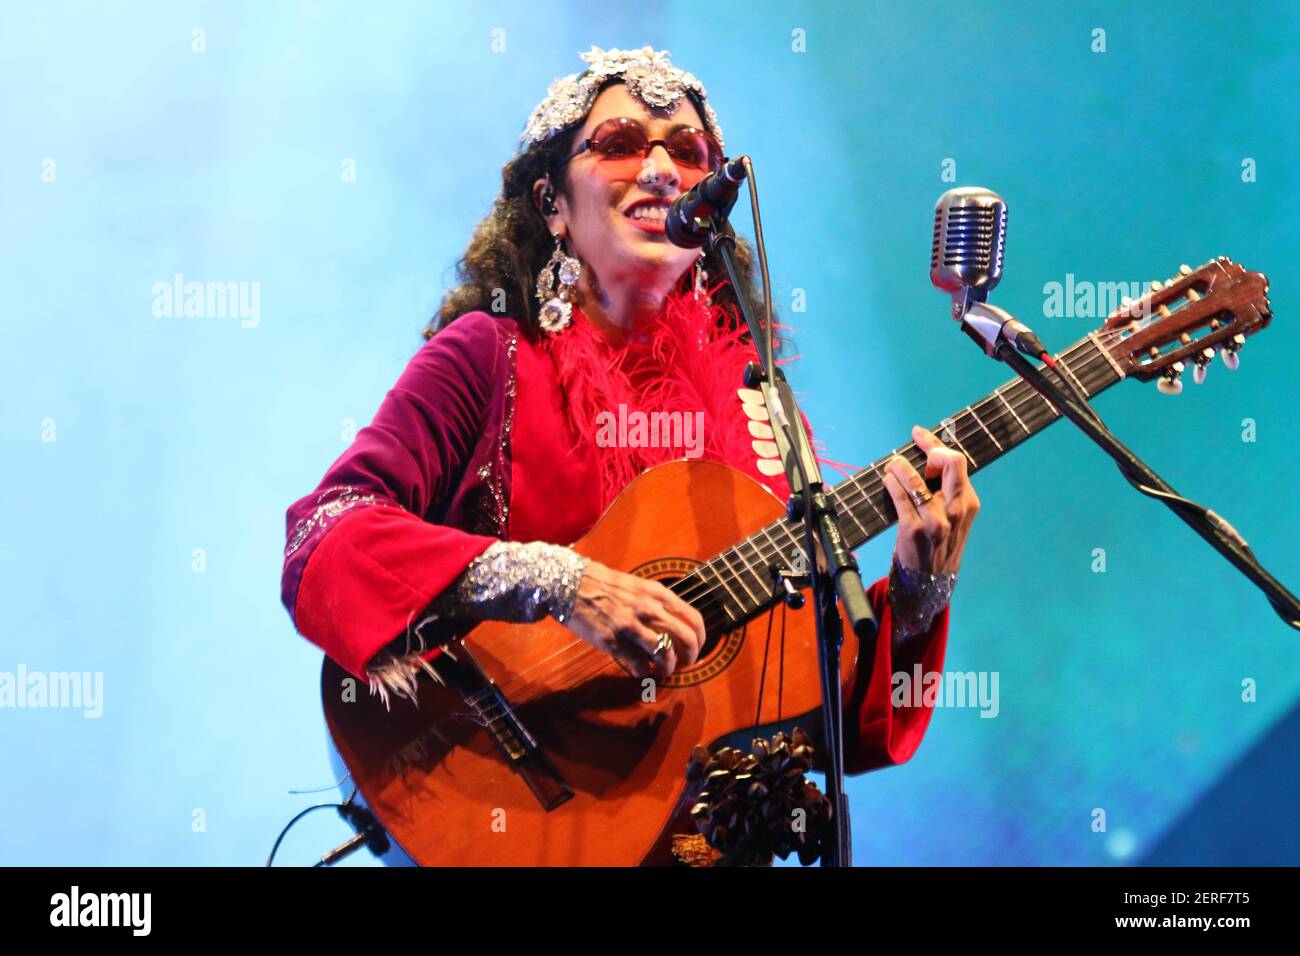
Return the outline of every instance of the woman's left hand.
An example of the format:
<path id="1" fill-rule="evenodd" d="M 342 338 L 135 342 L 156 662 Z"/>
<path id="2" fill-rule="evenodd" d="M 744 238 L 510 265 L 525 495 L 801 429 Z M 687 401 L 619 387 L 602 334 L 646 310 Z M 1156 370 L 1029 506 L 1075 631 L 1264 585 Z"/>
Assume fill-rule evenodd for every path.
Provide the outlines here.
<path id="1" fill-rule="evenodd" d="M 927 454 L 924 479 L 902 456 L 894 456 L 884 468 L 884 483 L 892 498 L 899 518 L 896 552 L 900 564 L 909 570 L 941 574 L 958 572 L 970 527 L 979 510 L 980 502 L 968 477 L 966 457 L 961 451 L 945 446 L 939 438 L 922 426 L 914 426 L 912 433 L 917 446 Z M 941 490 L 931 494 L 924 480 L 941 474 Z M 918 492 L 920 497 L 931 496 L 918 505 L 908 492 Z"/>

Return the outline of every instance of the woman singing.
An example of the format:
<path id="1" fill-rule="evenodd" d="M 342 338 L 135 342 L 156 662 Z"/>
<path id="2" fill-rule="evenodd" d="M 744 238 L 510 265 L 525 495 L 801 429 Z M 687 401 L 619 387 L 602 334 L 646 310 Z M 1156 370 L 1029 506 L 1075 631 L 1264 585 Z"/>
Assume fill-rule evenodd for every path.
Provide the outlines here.
<path id="1" fill-rule="evenodd" d="M 395 710 L 417 693 L 417 677 L 439 653 L 421 626 L 440 619 L 534 622 L 550 616 L 638 678 L 666 677 L 695 665 L 707 638 L 701 613 L 664 585 L 605 566 L 570 550 L 632 480 L 650 466 L 685 457 L 722 462 L 765 484 L 782 502 L 789 495 L 760 393 L 739 387 L 746 363 L 757 358 L 728 283 L 708 284 L 725 270 L 713 256 L 672 245 L 665 236 L 664 213 L 673 200 L 722 163 L 723 135 L 700 81 L 670 64 L 667 52 L 593 49 L 583 73 L 557 79 L 526 124 L 518 152 L 504 167 L 501 193 L 471 239 L 458 269 L 461 283 L 447 293 L 423 344 L 385 398 L 373 421 L 328 470 L 317 488 L 288 508 L 282 598 L 298 630 Z M 926 475 L 942 477 L 942 490 L 930 493 L 923 477 L 902 456 L 892 459 L 884 479 L 900 519 L 893 567 L 867 591 L 881 627 L 869 683 L 846 701 L 846 769 L 856 773 L 910 759 L 929 723 L 929 708 L 890 704 L 890 673 L 941 670 L 946 641 L 949 598 L 978 503 L 961 455 L 918 427 L 912 437 L 927 456 Z M 610 422 L 660 412 L 687 423 L 677 444 L 627 440 Z M 741 264 L 751 269 L 748 246 L 740 244 Z"/>

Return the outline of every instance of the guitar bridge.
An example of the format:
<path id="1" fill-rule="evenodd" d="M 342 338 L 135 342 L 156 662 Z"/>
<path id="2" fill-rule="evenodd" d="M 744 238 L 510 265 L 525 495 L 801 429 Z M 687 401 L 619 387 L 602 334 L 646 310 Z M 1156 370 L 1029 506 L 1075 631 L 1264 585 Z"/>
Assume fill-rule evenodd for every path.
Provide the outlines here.
<path id="1" fill-rule="evenodd" d="M 575 796 L 544 751 L 540 744 L 523 723 L 503 691 L 487 675 L 464 643 L 459 641 L 454 652 L 441 654 L 432 665 L 446 685 L 458 692 L 472 712 L 468 714 L 488 732 L 497 748 L 516 772 L 522 777 L 544 809 L 551 811 Z"/>

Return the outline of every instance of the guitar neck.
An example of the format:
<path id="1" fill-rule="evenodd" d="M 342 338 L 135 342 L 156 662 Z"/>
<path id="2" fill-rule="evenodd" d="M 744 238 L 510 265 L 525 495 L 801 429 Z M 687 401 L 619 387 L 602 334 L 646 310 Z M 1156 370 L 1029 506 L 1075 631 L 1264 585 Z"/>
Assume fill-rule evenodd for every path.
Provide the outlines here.
<path id="1" fill-rule="evenodd" d="M 745 620 L 776 601 L 770 569 L 777 563 L 787 567 L 802 560 L 804 535 L 803 524 L 781 518 L 698 567 L 688 578 L 699 578 L 705 599 L 694 603 L 714 626 L 724 626 Z M 971 473 L 982 469 L 1062 416 L 1053 405 L 1021 378 L 1015 378 L 931 429 L 945 444 L 965 454 Z M 842 530 L 849 547 L 855 549 L 896 524 L 897 515 L 882 478 L 883 468 L 894 455 L 902 456 L 921 472 L 927 455 L 913 442 L 895 450 L 829 490 L 840 513 Z M 1057 356 L 1057 362 L 1076 386 L 1090 398 L 1124 377 L 1094 332 Z"/>
<path id="2" fill-rule="evenodd" d="M 945 444 L 965 454 L 970 473 L 984 468 L 1061 417 L 1055 406 L 1021 378 L 1016 378 L 931 429 Z M 882 469 L 894 455 L 902 455 L 921 473 L 927 456 L 914 442 L 892 452 L 833 488 L 831 493 L 843 516 L 844 535 L 851 548 L 856 548 L 892 526 L 897 520 L 891 497 L 883 484 Z M 1090 335 L 1057 356 L 1058 364 L 1078 388 L 1089 398 L 1119 381 L 1123 376 L 1094 335 Z"/>

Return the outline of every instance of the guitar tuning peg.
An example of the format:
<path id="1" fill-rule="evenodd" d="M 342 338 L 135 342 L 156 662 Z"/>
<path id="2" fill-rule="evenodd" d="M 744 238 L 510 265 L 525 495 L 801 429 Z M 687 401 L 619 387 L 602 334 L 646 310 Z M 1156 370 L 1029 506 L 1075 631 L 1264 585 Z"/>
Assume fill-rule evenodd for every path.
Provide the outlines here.
<path id="1" fill-rule="evenodd" d="M 1199 385 L 1203 383 L 1205 379 L 1209 365 L 1212 361 L 1216 351 L 1212 347 L 1207 347 L 1199 354 L 1195 360 L 1195 367 L 1193 371 L 1194 382 Z"/>
<path id="2" fill-rule="evenodd" d="M 1155 292 L 1162 291 L 1165 286 L 1160 280 L 1152 280 L 1150 284 L 1150 291 Z"/>
<path id="3" fill-rule="evenodd" d="M 1180 375 L 1185 367 L 1182 362 L 1174 362 L 1157 381 L 1157 389 L 1164 394 L 1175 395 L 1180 394 L 1183 387 Z"/>
<path id="4" fill-rule="evenodd" d="M 1231 339 L 1224 344 L 1222 348 L 1222 358 L 1224 366 L 1230 370 L 1236 370 L 1239 366 L 1239 351 L 1245 342 L 1245 336 L 1239 332 Z"/>
<path id="5" fill-rule="evenodd" d="M 1186 264 L 1182 264 L 1179 268 L 1179 273 L 1184 276 L 1192 274 L 1193 270 L 1190 266 Z"/>

